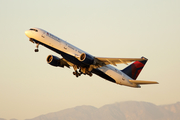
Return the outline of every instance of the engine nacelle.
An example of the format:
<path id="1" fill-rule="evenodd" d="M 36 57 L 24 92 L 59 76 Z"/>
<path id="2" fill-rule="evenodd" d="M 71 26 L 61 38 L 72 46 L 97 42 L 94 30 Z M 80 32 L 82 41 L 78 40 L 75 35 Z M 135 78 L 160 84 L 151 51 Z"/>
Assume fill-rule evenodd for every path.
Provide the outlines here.
<path id="1" fill-rule="evenodd" d="M 55 56 L 51 55 L 50 54 L 47 58 L 47 60 L 48 64 L 49 64 L 56 67 L 64 67 L 63 61 L 59 58 Z"/>
<path id="2" fill-rule="evenodd" d="M 84 53 L 82 53 L 79 58 L 79 60 L 85 64 L 90 65 L 94 64 L 94 57 Z"/>

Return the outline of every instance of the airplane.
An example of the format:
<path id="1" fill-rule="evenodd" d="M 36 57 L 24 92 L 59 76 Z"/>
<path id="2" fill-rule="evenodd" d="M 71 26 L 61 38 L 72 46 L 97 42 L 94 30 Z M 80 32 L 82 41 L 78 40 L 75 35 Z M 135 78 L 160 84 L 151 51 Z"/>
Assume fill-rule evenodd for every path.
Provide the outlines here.
<path id="1" fill-rule="evenodd" d="M 136 80 L 136 79 L 145 65 L 148 60 L 144 57 L 138 58 L 114 58 L 100 57 L 96 57 L 86 52 L 59 38 L 52 34 L 51 33 L 39 28 L 30 28 L 29 30 L 25 31 L 25 35 L 28 37 L 31 42 L 36 44 L 36 47 L 35 52 L 39 51 L 38 47 L 41 45 L 61 55 L 62 58 L 52 55 L 47 56 L 47 63 L 53 66 L 58 67 L 69 67 L 67 68 L 73 67 L 74 71 L 73 74 L 77 77 L 81 76 L 82 74 L 91 76 L 94 74 L 114 83 L 121 85 L 137 88 L 141 88 L 140 84 L 158 84 L 158 82 L 154 81 L 148 81 Z M 120 70 L 114 67 L 118 64 L 122 64 L 123 63 L 124 64 L 133 63 L 122 70 Z"/>

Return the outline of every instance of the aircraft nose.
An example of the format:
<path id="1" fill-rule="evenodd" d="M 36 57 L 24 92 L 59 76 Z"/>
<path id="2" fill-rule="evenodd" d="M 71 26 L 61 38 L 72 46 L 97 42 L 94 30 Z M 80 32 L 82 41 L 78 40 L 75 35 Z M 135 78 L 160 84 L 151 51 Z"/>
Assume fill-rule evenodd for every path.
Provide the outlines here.
<path id="1" fill-rule="evenodd" d="M 29 36 L 29 30 L 27 30 L 26 32 L 25 30 L 25 34 L 28 38 Z"/>

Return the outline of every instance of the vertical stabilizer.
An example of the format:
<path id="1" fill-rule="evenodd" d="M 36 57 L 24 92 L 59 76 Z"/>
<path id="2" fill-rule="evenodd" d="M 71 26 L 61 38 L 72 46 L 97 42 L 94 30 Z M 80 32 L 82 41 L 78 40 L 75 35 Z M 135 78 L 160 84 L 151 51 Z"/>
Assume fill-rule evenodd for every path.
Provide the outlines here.
<path id="1" fill-rule="evenodd" d="M 133 79 L 136 80 L 136 79 L 145 65 L 148 59 L 147 59 L 143 57 L 141 57 L 145 60 L 141 61 L 136 61 L 121 71 L 123 72 Z"/>

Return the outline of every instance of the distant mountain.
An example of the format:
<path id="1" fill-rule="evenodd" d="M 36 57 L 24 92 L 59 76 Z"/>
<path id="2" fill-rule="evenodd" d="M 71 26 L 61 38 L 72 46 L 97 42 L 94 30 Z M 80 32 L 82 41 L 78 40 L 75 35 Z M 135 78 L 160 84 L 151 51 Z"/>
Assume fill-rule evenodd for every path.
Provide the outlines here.
<path id="1" fill-rule="evenodd" d="M 180 120 L 180 102 L 176 103 L 177 104 L 165 105 L 157 106 L 151 103 L 145 102 L 141 102 L 129 101 L 127 102 L 123 102 L 112 104 L 106 105 L 100 108 L 96 108 L 91 106 L 80 106 L 73 108 L 71 108 L 57 112 L 39 116 L 35 118 L 26 120 Z"/>
<path id="2" fill-rule="evenodd" d="M 6 120 L 8 119 L 0 118 L 0 120 Z M 9 119 L 12 120 L 18 120 L 16 119 Z"/>

